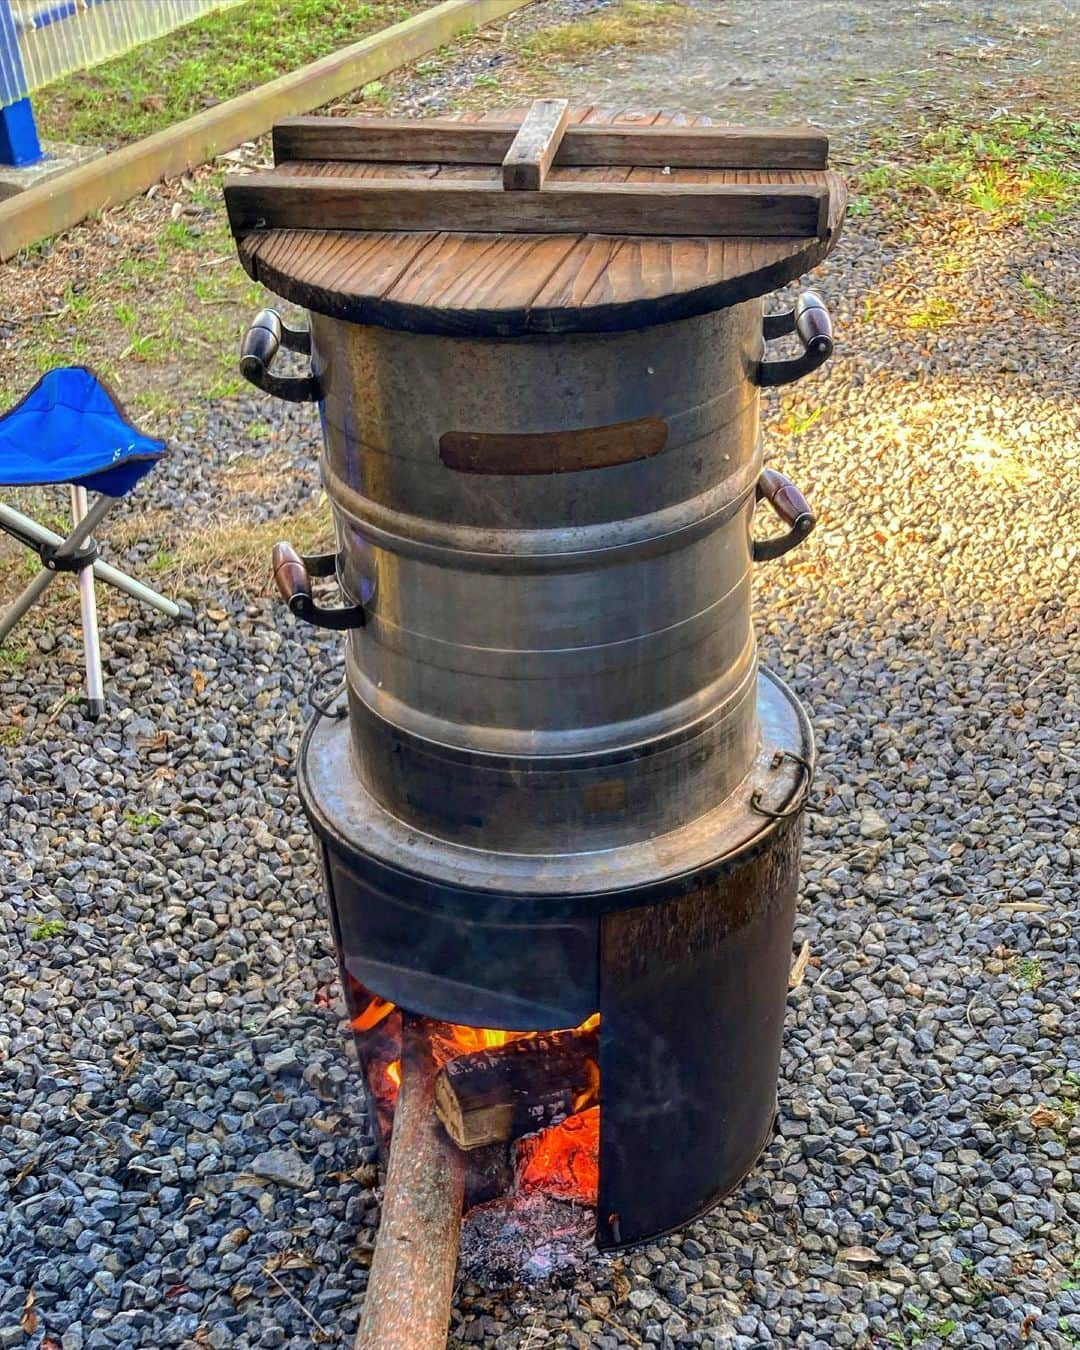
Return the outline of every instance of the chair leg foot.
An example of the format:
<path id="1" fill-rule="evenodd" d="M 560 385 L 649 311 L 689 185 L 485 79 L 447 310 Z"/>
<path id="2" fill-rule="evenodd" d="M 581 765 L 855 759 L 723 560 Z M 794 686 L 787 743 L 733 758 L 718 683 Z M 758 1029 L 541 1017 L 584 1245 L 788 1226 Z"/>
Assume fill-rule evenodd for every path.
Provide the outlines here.
<path id="1" fill-rule="evenodd" d="M 106 703 L 104 699 L 99 699 L 95 698 L 87 700 L 87 716 L 90 721 L 97 721 L 104 714 L 106 707 Z"/>

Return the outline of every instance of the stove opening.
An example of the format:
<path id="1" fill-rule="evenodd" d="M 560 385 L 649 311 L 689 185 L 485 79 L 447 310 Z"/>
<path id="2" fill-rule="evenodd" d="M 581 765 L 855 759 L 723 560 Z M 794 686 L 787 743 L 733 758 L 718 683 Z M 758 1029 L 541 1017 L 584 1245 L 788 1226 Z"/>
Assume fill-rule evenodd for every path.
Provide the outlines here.
<path id="1" fill-rule="evenodd" d="M 595 1209 L 598 1194 L 600 1125 L 599 1014 L 593 1014 L 576 1028 L 531 1032 L 476 1028 L 427 1019 L 425 1025 L 439 1073 L 436 1085 L 436 1111 L 444 1128 L 466 1157 L 466 1208 L 506 1199 L 535 1213 L 537 1197 Z M 378 1143 L 385 1156 L 389 1142 L 400 1079 L 402 1011 L 346 974 L 348 1003 Z"/>

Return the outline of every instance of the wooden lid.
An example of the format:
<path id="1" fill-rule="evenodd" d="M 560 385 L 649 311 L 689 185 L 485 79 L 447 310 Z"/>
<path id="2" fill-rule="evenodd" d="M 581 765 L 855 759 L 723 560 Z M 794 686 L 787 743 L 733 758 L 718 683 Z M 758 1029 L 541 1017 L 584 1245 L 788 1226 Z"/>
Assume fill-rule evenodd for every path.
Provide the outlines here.
<path id="1" fill-rule="evenodd" d="M 838 236 L 847 198 L 842 179 L 827 167 L 827 139 L 809 127 L 774 132 L 715 125 L 707 118 L 589 108 L 558 112 L 564 105 L 550 101 L 528 114 L 502 112 L 440 120 L 295 118 L 274 127 L 275 169 L 269 174 L 233 176 L 226 184 L 226 200 L 242 263 L 249 274 L 276 293 L 308 309 L 350 321 L 428 333 L 498 336 L 625 330 L 700 314 L 767 293 L 809 270 L 827 254 Z"/>

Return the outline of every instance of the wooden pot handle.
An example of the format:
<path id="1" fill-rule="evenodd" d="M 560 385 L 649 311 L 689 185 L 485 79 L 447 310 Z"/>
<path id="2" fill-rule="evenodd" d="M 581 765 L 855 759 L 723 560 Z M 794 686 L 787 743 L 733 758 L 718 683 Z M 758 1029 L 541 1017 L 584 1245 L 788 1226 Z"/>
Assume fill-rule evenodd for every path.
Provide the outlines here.
<path id="1" fill-rule="evenodd" d="M 767 501 L 774 511 L 789 528 L 786 534 L 770 539 L 752 541 L 752 557 L 755 562 L 771 560 L 782 556 L 804 540 L 814 528 L 816 520 L 805 497 L 792 481 L 780 472 L 766 467 L 761 470 L 757 484 L 757 499 Z"/>
<path id="2" fill-rule="evenodd" d="M 281 541 L 274 545 L 272 552 L 272 571 L 275 584 L 282 598 L 294 615 L 316 626 L 337 630 L 348 630 L 364 626 L 366 619 L 364 607 L 360 604 L 332 608 L 316 605 L 312 595 L 311 576 L 324 577 L 336 574 L 336 554 L 301 555 L 287 542 Z"/>

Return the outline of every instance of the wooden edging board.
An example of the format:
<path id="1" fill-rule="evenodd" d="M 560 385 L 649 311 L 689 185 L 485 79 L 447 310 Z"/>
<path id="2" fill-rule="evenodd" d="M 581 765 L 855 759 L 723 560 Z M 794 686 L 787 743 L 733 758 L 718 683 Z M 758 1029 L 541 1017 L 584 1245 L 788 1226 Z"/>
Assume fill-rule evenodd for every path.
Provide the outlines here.
<path id="1" fill-rule="evenodd" d="M 443 45 L 468 28 L 484 25 L 523 7 L 532 0 L 445 0 L 428 10 L 182 122 L 0 202 L 0 261 L 8 260 L 21 249 L 75 225 L 95 211 L 120 204 L 164 178 L 177 175 L 269 130 L 276 120 L 316 108 Z"/>

